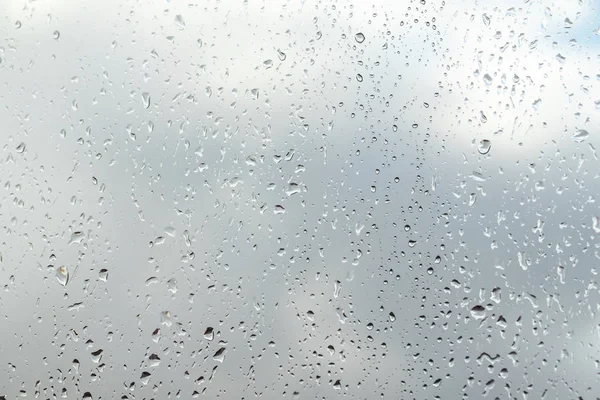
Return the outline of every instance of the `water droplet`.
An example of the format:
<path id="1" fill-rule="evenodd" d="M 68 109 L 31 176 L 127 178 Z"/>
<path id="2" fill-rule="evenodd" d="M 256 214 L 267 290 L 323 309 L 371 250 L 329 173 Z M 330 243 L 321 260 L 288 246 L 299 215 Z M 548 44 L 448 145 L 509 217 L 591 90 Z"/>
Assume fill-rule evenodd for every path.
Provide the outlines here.
<path id="1" fill-rule="evenodd" d="M 173 323 L 171 313 L 168 311 L 162 311 L 161 314 L 160 318 L 161 320 L 161 324 L 166 326 L 167 327 L 171 327 Z"/>
<path id="2" fill-rule="evenodd" d="M 361 43 L 363 43 L 365 39 L 365 38 L 364 34 L 359 32 L 355 34 L 355 38 L 356 42 Z"/>
<path id="3" fill-rule="evenodd" d="M 266 69 L 270 69 L 273 65 L 273 60 L 269 59 L 268 59 L 264 61 L 263 64 L 265 68 Z"/>
<path id="4" fill-rule="evenodd" d="M 23 142 L 22 142 L 17 146 L 16 151 L 21 154 L 25 152 L 26 148 L 26 144 Z"/>
<path id="5" fill-rule="evenodd" d="M 363 76 L 361 74 L 357 74 L 356 77 L 356 78 L 358 82 L 362 82 L 363 80 Z"/>
<path id="6" fill-rule="evenodd" d="M 334 286 L 334 298 L 337 298 L 339 295 L 341 288 L 341 282 L 338 280 L 336 280 Z"/>
<path id="7" fill-rule="evenodd" d="M 221 348 L 217 350 L 213 356 L 213 360 L 216 361 L 221 362 L 221 364 L 224 360 L 226 349 L 225 347 L 221 347 Z"/>
<path id="8" fill-rule="evenodd" d="M 484 139 L 479 142 L 477 149 L 480 154 L 484 155 L 488 153 L 490 153 L 489 152 L 491 148 L 491 143 L 489 140 L 485 139 Z"/>
<path id="9" fill-rule="evenodd" d="M 15 23 L 15 27 L 16 29 L 20 29 L 22 25 L 22 23 L 21 22 L 17 20 Z"/>
<path id="10" fill-rule="evenodd" d="M 471 310 L 471 315 L 476 319 L 482 319 L 486 317 L 486 310 L 483 306 L 479 305 L 475 305 Z"/>
<path id="11" fill-rule="evenodd" d="M 276 205 L 274 208 L 274 214 L 284 214 L 286 211 L 284 207 L 280 205 Z"/>
<path id="12" fill-rule="evenodd" d="M 92 359 L 91 357 L 93 363 L 99 363 L 102 357 L 103 350 L 101 349 L 98 350 L 91 353 Z"/>
<path id="13" fill-rule="evenodd" d="M 285 61 L 286 57 L 287 57 L 285 53 L 280 50 L 277 50 L 278 56 L 278 57 L 280 60 L 281 61 Z"/>
<path id="14" fill-rule="evenodd" d="M 141 373 L 140 380 L 142 384 L 143 385 L 147 385 L 150 379 L 151 375 L 151 373 L 145 371 Z"/>
<path id="15" fill-rule="evenodd" d="M 175 24 L 181 29 L 185 28 L 186 24 L 184 20 L 184 19 L 181 14 L 179 14 L 175 16 Z"/>
<path id="16" fill-rule="evenodd" d="M 150 107 L 151 101 L 150 95 L 148 92 L 144 92 L 143 94 L 142 92 L 142 100 L 143 106 L 146 110 L 147 109 Z"/>
<path id="17" fill-rule="evenodd" d="M 491 21 L 490 17 L 486 14 L 485 13 L 482 15 L 482 19 L 485 25 L 488 26 L 489 26 Z"/>
<path id="18" fill-rule="evenodd" d="M 55 275 L 57 280 L 62 286 L 66 286 L 69 280 L 69 273 L 67 267 L 63 266 L 60 267 L 56 269 L 56 273 Z"/>
<path id="19" fill-rule="evenodd" d="M 53 37 L 56 41 L 57 40 L 60 38 L 60 32 L 57 30 L 56 29 L 53 33 Z"/>
<path id="20" fill-rule="evenodd" d="M 153 353 L 148 357 L 149 361 L 149 366 L 151 367 L 155 367 L 159 366 L 161 361 L 158 355 Z"/>
<path id="21" fill-rule="evenodd" d="M 581 142 L 587 139 L 589 135 L 588 131 L 583 129 L 578 129 L 576 133 L 572 136 L 572 139 L 576 142 Z"/>
<path id="22" fill-rule="evenodd" d="M 210 341 L 212 341 L 214 338 L 214 329 L 211 327 L 207 327 L 204 333 L 204 338 Z"/>
<path id="23" fill-rule="evenodd" d="M 83 239 L 85 236 L 83 232 L 81 231 L 75 231 L 77 232 L 73 232 L 70 239 L 68 244 L 70 245 L 74 243 L 80 243 Z"/>
<path id="24" fill-rule="evenodd" d="M 174 294 L 178 291 L 178 287 L 177 282 L 174 278 L 172 278 L 167 281 L 167 286 L 169 291 Z"/>
<path id="25" fill-rule="evenodd" d="M 98 279 L 103 282 L 106 282 L 108 278 L 108 270 L 106 269 L 101 269 L 99 272 L 99 277 Z"/>
<path id="26" fill-rule="evenodd" d="M 486 86 L 490 86 L 492 84 L 493 80 L 493 79 L 490 75 L 486 73 L 483 77 L 483 80 L 486 85 Z"/>
<path id="27" fill-rule="evenodd" d="M 501 289 L 498 287 L 494 288 L 492 291 L 491 297 L 490 295 L 491 300 L 498 304 L 499 303 L 501 302 Z"/>
<path id="28" fill-rule="evenodd" d="M 394 313 L 392 312 L 390 312 L 389 315 L 389 320 L 390 322 L 394 322 L 396 319 L 396 317 Z"/>

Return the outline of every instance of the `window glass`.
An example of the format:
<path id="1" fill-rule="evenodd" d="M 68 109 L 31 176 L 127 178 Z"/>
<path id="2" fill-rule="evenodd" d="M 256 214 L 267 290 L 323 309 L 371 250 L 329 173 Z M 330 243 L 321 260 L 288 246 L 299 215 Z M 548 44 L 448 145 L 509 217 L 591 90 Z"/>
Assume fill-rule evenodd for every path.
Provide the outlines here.
<path id="1" fill-rule="evenodd" d="M 600 397 L 600 335 L 598 269 L 600 228 L 598 138 L 600 95 L 598 3 L 591 1 L 311 1 L 248 0 L 158 1 L 109 0 L 101 1 L 0 1 L 0 320 L 0 393 L 4 398 L 147 399 L 338 399 L 592 399 Z"/>

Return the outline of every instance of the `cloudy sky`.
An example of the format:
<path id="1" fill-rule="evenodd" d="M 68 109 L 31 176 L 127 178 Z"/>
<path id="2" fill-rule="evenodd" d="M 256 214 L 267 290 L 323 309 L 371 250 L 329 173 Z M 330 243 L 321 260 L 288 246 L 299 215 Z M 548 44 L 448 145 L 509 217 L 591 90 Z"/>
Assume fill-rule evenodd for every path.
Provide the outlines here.
<path id="1" fill-rule="evenodd" d="M 297 399 L 448 398 L 596 398 L 600 392 L 598 292 L 598 145 L 600 14 L 596 1 L 516 2 L 409 2 L 149 1 L 11 1 L 0 2 L 0 116 L 3 123 L 0 151 L 0 273 L 1 291 L 0 393 L 11 399 L 24 396 L 108 399 L 119 398 Z"/>

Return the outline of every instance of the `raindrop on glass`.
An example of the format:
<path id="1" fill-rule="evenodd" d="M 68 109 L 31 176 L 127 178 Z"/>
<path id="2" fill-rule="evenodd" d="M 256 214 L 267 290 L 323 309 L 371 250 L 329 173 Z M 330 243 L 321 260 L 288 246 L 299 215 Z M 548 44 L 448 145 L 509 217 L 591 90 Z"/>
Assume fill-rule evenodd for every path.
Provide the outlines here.
<path id="1" fill-rule="evenodd" d="M 66 266 L 61 266 L 56 269 L 56 273 L 55 275 L 57 280 L 62 286 L 66 286 L 68 284 L 69 278 L 69 274 L 68 270 Z"/>
<path id="2" fill-rule="evenodd" d="M 491 148 L 491 143 L 489 140 L 485 139 L 484 139 L 480 141 L 477 148 L 479 153 L 483 155 L 488 154 Z"/>

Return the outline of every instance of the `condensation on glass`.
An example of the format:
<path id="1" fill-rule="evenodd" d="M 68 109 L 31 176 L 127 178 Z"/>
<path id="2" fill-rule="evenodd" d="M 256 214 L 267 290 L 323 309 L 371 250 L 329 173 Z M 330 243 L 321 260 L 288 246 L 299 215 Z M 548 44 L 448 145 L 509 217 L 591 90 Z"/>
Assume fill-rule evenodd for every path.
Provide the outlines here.
<path id="1" fill-rule="evenodd" d="M 599 8 L 594 1 L 518 2 L 370 1 L 91 1 L 0 1 L 0 339 L 0 394 L 3 398 L 146 399 L 337 399 L 599 399 L 600 335 L 598 272 L 600 254 L 598 129 L 600 125 Z"/>

